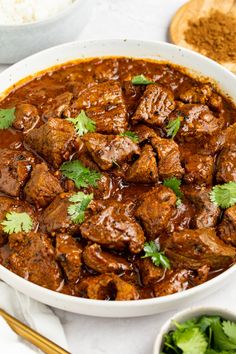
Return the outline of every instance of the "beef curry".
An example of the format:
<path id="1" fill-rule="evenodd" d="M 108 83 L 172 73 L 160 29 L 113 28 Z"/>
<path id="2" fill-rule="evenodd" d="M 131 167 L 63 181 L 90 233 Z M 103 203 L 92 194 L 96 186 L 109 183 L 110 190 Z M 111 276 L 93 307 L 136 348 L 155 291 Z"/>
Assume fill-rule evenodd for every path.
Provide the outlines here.
<path id="1" fill-rule="evenodd" d="M 14 88 L 0 104 L 0 260 L 2 265 L 25 279 L 52 290 L 80 297 L 107 300 L 130 300 L 164 296 L 188 289 L 205 282 L 234 264 L 236 257 L 236 110 L 230 101 L 217 92 L 211 83 L 199 81 L 189 76 L 180 69 L 168 64 L 125 58 L 100 58 L 65 65 L 45 73 L 18 88 Z"/>

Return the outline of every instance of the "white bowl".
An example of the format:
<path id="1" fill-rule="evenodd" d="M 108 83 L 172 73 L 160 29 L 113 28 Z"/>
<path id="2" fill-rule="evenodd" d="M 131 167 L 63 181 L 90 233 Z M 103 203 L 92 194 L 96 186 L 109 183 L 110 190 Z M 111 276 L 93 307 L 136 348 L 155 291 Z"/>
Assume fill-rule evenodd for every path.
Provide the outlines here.
<path id="1" fill-rule="evenodd" d="M 14 84 L 26 77 L 44 70 L 55 65 L 80 58 L 86 58 L 102 56 L 127 56 L 139 58 L 147 58 L 171 62 L 185 67 L 204 76 L 208 76 L 215 79 L 221 89 L 232 97 L 236 102 L 236 77 L 226 69 L 215 62 L 195 52 L 166 43 L 129 40 L 107 40 L 105 41 L 75 42 L 66 44 L 43 51 L 28 58 L 12 66 L 0 74 L 0 93 L 4 91 Z M 105 317 L 131 317 L 149 315 L 186 306 L 195 299 L 195 301 L 207 296 L 218 289 L 223 287 L 225 283 L 231 279 L 236 272 L 236 266 L 232 267 L 215 278 L 201 285 L 183 292 L 158 298 L 130 301 L 124 301 L 110 302 L 106 301 L 85 299 L 62 294 L 43 288 L 28 281 L 14 274 L 2 266 L 0 266 L 0 277 L 11 286 L 37 300 L 52 306 L 65 310 L 81 314 Z"/>
<path id="2" fill-rule="evenodd" d="M 26 24 L 12 25 L 0 25 L 0 42 L 1 46 L 0 55 L 0 63 L 5 64 L 11 64 L 37 52 L 50 47 L 70 41 L 75 40 L 88 21 L 89 16 L 92 11 L 92 7 L 91 0 L 75 0 L 74 3 L 64 9 L 57 14 L 45 20 L 35 22 Z"/>
<path id="3" fill-rule="evenodd" d="M 156 339 L 153 350 L 153 354 L 159 354 L 162 352 L 164 341 L 164 335 L 170 331 L 175 329 L 176 328 L 173 322 L 174 321 L 180 323 L 191 319 L 195 317 L 197 318 L 203 315 L 209 315 L 213 316 L 215 315 L 231 321 L 236 322 L 236 313 L 233 312 L 228 309 L 215 307 L 193 307 L 186 310 L 177 313 L 164 323 L 159 332 Z"/>

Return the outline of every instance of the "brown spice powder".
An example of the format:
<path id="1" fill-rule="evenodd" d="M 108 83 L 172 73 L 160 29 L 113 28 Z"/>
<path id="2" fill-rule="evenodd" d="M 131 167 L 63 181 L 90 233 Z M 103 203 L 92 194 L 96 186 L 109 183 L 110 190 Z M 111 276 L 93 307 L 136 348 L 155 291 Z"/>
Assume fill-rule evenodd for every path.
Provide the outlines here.
<path id="1" fill-rule="evenodd" d="M 196 21 L 189 21 L 189 26 L 185 32 L 185 41 L 195 47 L 198 51 L 217 61 L 224 62 L 236 62 L 236 18 L 229 14 L 225 14 L 218 11 L 212 11 L 208 17 L 204 17 L 200 18 Z"/>

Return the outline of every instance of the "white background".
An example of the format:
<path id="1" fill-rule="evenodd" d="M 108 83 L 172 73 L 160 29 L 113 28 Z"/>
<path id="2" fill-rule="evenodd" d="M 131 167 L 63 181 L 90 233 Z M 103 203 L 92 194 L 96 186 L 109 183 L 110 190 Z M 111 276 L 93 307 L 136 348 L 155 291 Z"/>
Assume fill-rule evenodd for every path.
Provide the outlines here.
<path id="1" fill-rule="evenodd" d="M 76 315 L 57 310 L 56 312 L 60 317 L 64 326 L 70 347 L 73 354 L 151 354 L 155 337 L 164 321 L 170 317 L 171 313 L 131 319 L 102 319 Z M 93 11 L 89 22 L 83 32 L 78 35 L 78 39 L 82 40 L 88 39 L 125 38 L 168 41 L 168 26 L 171 18 L 175 12 L 187 0 L 93 0 Z M 192 305 L 215 305 L 229 308 L 236 311 L 236 277 L 231 283 L 216 294 L 198 303 Z M 0 66 L 0 72 L 7 66 Z"/>

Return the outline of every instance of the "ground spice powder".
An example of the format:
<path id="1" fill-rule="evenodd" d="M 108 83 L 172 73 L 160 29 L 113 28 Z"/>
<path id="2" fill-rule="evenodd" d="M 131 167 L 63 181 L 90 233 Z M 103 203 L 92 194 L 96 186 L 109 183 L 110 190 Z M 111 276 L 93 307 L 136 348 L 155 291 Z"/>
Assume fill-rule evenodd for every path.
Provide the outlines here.
<path id="1" fill-rule="evenodd" d="M 222 13 L 218 11 L 212 11 L 209 16 L 200 18 L 196 21 L 189 21 L 188 27 L 185 33 L 185 38 L 186 42 L 190 44 L 196 48 L 196 50 L 217 61 L 222 62 L 236 62 L 236 18 L 231 15 Z"/>

